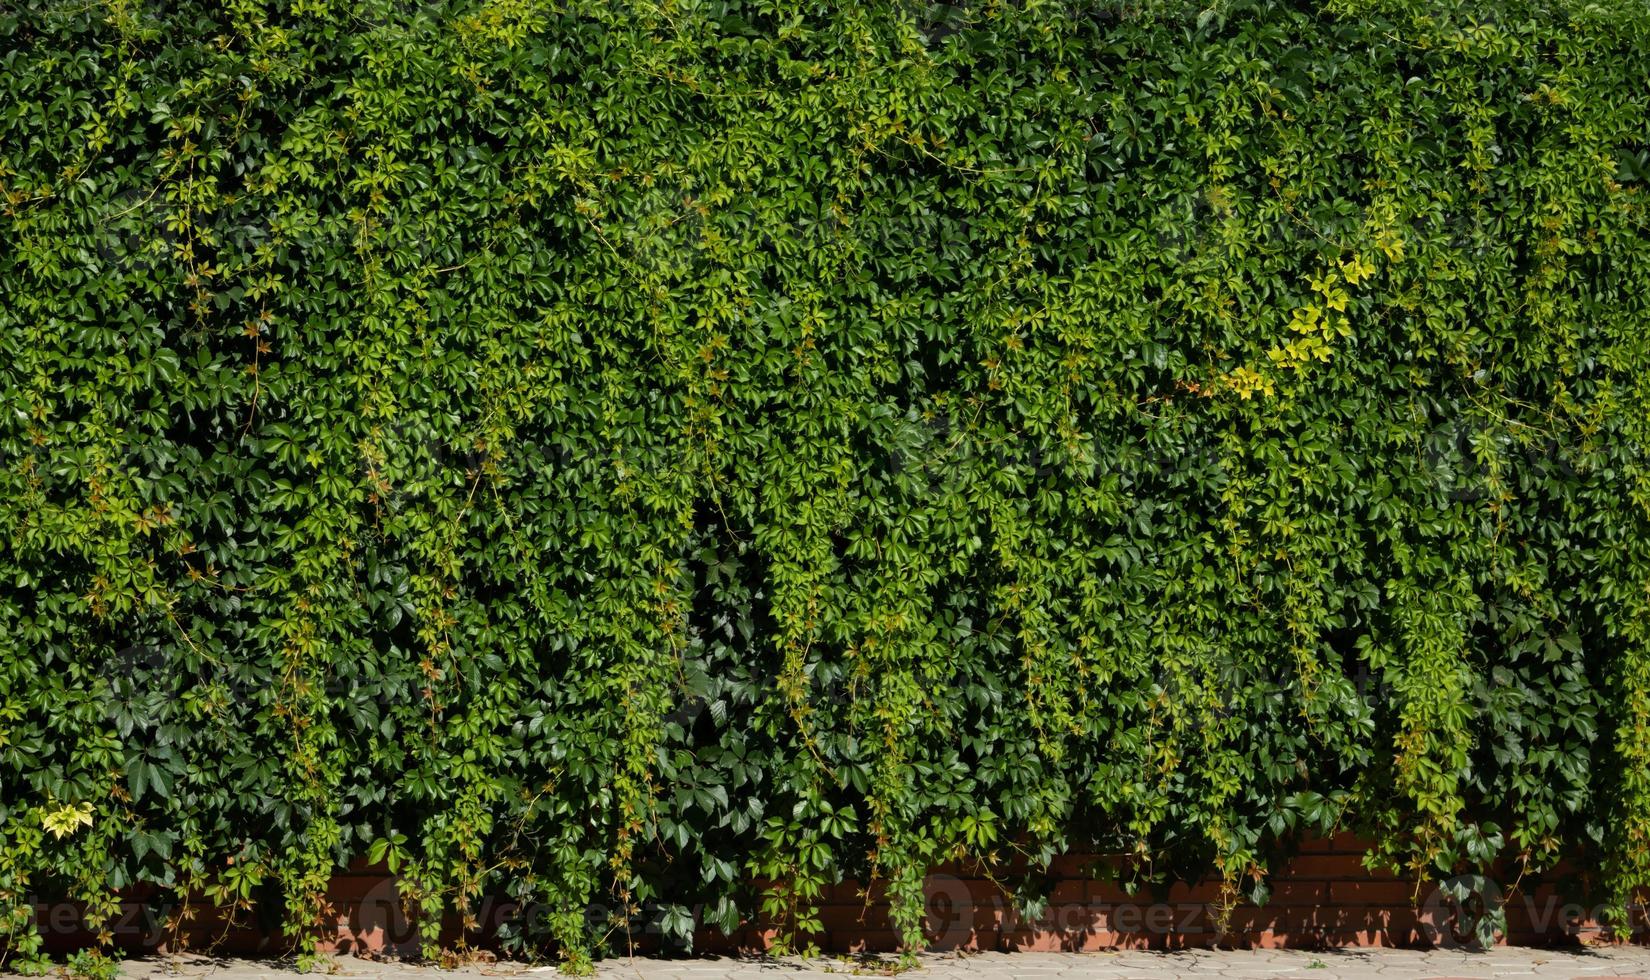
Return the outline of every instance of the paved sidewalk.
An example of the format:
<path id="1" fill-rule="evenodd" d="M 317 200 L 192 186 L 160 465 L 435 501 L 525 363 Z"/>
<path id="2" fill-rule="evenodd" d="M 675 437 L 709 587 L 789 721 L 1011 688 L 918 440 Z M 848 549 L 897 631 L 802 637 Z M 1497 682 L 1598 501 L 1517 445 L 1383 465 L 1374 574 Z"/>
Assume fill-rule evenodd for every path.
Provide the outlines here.
<path id="1" fill-rule="evenodd" d="M 1599 947 L 1574 950 L 1499 948 L 1483 953 L 1361 949 L 1318 953 L 1270 950 L 1173 952 L 926 954 L 917 970 L 901 975 L 910 980 L 1157 980 L 1204 978 L 1211 980 L 1419 980 L 1479 980 L 1532 977 L 1565 980 L 1650 980 L 1650 948 Z M 886 975 L 886 960 L 823 957 L 812 961 L 759 959 L 609 959 L 598 964 L 598 980 L 803 980 L 807 978 Z M 342 957 L 331 961 L 331 977 L 403 980 L 443 980 L 447 977 L 500 976 L 550 980 L 558 975 L 554 967 L 509 963 L 475 963 L 451 970 Z M 251 980 L 262 977 L 294 978 L 290 963 L 186 957 L 136 960 L 123 964 L 123 976 L 147 980 L 197 978 L 216 980 Z"/>

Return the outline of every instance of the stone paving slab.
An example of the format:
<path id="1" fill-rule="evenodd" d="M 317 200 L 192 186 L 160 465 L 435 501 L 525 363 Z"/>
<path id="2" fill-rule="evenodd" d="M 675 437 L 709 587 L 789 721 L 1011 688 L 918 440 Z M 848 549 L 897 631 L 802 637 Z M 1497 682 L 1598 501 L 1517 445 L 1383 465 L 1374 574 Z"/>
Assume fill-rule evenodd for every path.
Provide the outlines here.
<path id="1" fill-rule="evenodd" d="M 907 980 L 1271 980 L 1486 980 L 1493 978 L 1555 978 L 1559 980 L 1650 980 L 1650 948 L 1608 946 L 1566 950 L 1499 948 L 1485 952 L 1360 949 L 1315 953 L 1291 950 L 1147 952 L 925 954 L 915 970 L 900 975 Z M 668 959 L 609 959 L 598 964 L 596 980 L 808 980 L 892 974 L 892 959 L 823 957 L 810 960 L 738 958 Z M 339 957 L 329 961 L 326 976 L 372 980 L 443 980 L 448 977 L 516 977 L 522 980 L 551 980 L 560 976 L 555 967 L 517 963 L 471 963 L 450 970 L 424 965 Z M 142 958 L 123 964 L 122 976 L 142 980 L 248 980 L 273 976 L 291 980 L 297 976 L 290 962 L 211 958 L 192 956 Z"/>

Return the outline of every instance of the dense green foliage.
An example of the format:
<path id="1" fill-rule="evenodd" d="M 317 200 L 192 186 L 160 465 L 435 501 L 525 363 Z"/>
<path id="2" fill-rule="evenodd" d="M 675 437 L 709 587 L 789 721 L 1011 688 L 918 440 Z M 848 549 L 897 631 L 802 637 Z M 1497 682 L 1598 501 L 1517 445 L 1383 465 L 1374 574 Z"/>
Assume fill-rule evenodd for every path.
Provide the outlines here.
<path id="1" fill-rule="evenodd" d="M 1216 4 L 639 2 L 239 0 L 75 0 L 0 6 L 0 933 L 28 928 L 27 895 L 66 892 L 101 912 L 132 883 L 274 908 L 297 936 L 316 925 L 325 881 L 348 859 L 390 860 L 426 912 L 471 908 L 484 893 L 537 901 L 551 913 L 519 937 L 581 961 L 609 933 L 592 904 L 657 913 L 670 933 L 764 914 L 805 945 L 821 884 L 848 874 L 886 882 L 907 940 L 920 943 L 923 871 L 946 859 L 1109 853 L 1130 880 L 1211 871 L 1259 898 L 1267 865 L 1300 834 L 1348 827 L 1379 841 L 1370 860 L 1426 876 L 1572 860 L 1588 896 L 1620 905 L 1650 878 L 1650 22 L 1643 3 L 1236 0 Z"/>

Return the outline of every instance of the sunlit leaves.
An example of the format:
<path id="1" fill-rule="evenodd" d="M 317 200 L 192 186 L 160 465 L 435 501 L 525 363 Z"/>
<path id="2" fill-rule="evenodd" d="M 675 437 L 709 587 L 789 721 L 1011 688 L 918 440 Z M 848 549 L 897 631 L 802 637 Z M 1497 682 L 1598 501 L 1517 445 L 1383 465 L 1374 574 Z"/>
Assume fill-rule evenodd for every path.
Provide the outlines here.
<path id="1" fill-rule="evenodd" d="M 921 942 L 923 871 L 946 860 L 1041 864 L 1064 849 L 1118 854 L 1124 880 L 1217 871 L 1231 894 L 1298 834 L 1350 827 L 1375 837 L 1375 858 L 1422 876 L 1590 860 L 1619 903 L 1650 877 L 1646 582 L 1650 580 L 1649 242 L 1645 235 L 1644 12 L 1519 2 L 1499 14 L 1398 0 L 1179 8 L 1042 5 L 1010 15 L 962 6 L 478 2 L 43 4 L 0 15 L 0 634 L 0 893 L 24 880 L 96 903 L 134 881 L 246 903 L 278 890 L 294 932 L 313 929 L 328 876 L 355 857 L 394 867 L 430 944 L 442 919 L 500 894 L 544 910 L 511 928 L 512 944 L 555 947 L 575 969 L 630 928 L 688 943 L 698 926 L 765 916 L 796 949 L 818 939 L 817 902 L 845 876 L 886 882 L 904 939 Z"/>

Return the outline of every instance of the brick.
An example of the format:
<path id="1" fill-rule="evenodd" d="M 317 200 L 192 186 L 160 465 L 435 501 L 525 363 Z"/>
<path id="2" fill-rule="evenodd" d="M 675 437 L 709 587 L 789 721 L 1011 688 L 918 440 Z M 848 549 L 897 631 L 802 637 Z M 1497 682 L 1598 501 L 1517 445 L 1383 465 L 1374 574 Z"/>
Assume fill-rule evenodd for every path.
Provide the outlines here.
<path id="1" fill-rule="evenodd" d="M 1409 907 L 1416 898 L 1415 884 L 1407 881 L 1374 881 L 1340 880 L 1329 882 L 1329 904 L 1335 905 L 1396 907 Z"/>
<path id="2" fill-rule="evenodd" d="M 1316 928 L 1312 909 L 1297 907 L 1275 907 L 1269 904 L 1264 907 L 1242 907 L 1232 910 L 1228 918 L 1228 931 L 1232 933 L 1258 933 L 1267 932 L 1288 933 L 1310 931 Z M 1206 924 L 1207 931 L 1213 932 L 1217 929 L 1212 915 Z"/>
<path id="3" fill-rule="evenodd" d="M 1321 932 L 1319 936 L 1323 948 L 1389 948 L 1401 945 L 1413 945 L 1394 941 L 1390 933 L 1384 928 L 1377 929 L 1340 929 Z"/>
<path id="4" fill-rule="evenodd" d="M 1046 930 L 1017 930 L 1007 934 L 1004 938 L 1007 948 L 1016 952 L 1059 952 L 1065 950 L 1061 934 Z"/>
<path id="5" fill-rule="evenodd" d="M 1172 904 L 1211 903 L 1220 902 L 1222 891 L 1220 883 L 1215 881 L 1205 881 L 1196 883 L 1177 882 L 1172 885 L 1168 894 L 1168 899 Z"/>
<path id="6" fill-rule="evenodd" d="M 1327 837 L 1314 837 L 1303 840 L 1300 845 L 1301 853 L 1324 854 L 1339 854 L 1354 855 L 1360 857 L 1369 850 L 1371 842 L 1351 832 L 1343 831 Z"/>
<path id="7" fill-rule="evenodd" d="M 1397 880 L 1396 876 L 1384 871 L 1370 871 L 1364 868 L 1359 857 L 1347 854 L 1303 854 L 1292 859 L 1285 868 L 1275 874 L 1281 879 L 1308 880 Z"/>
<path id="8" fill-rule="evenodd" d="M 1329 901 L 1329 884 L 1310 881 L 1283 880 L 1270 882 L 1271 892 L 1266 903 L 1266 907 L 1320 906 Z"/>
<path id="9" fill-rule="evenodd" d="M 1389 923 L 1389 914 L 1387 910 L 1371 908 L 1326 907 L 1311 910 L 1313 924 L 1322 931 L 1343 930 L 1360 930 L 1367 931 L 1388 929 Z"/>
<path id="10" fill-rule="evenodd" d="M 1110 919 L 1104 907 L 1085 903 L 1070 903 L 1050 906 L 1033 928 L 1076 934 L 1109 927 Z"/>
<path id="11" fill-rule="evenodd" d="M 851 953 L 894 952 L 899 948 L 899 935 L 891 930 L 859 930 L 855 929 L 838 933 L 827 933 L 830 949 Z"/>
<path id="12" fill-rule="evenodd" d="M 327 896 L 332 901 L 354 902 L 369 898 L 390 902 L 397 901 L 398 889 L 395 878 L 381 874 L 347 874 L 334 877 L 328 885 Z"/>
<path id="13" fill-rule="evenodd" d="M 831 933 L 865 930 L 879 931 L 892 929 L 887 905 L 866 905 L 862 903 L 851 904 L 823 906 L 819 911 L 820 919 L 825 929 Z"/>
<path id="14" fill-rule="evenodd" d="M 1008 901 L 1008 896 L 1001 885 L 988 879 L 930 875 L 925 881 L 924 891 L 931 899 L 940 896 L 956 900 L 965 896 L 972 901 L 982 904 L 1003 903 Z"/>
<path id="15" fill-rule="evenodd" d="M 1270 900 L 1263 906 L 1243 905 L 1232 911 L 1224 931 L 1218 931 L 1210 906 L 1219 900 L 1219 882 L 1206 880 L 1128 895 L 1116 884 L 1092 879 L 1090 871 L 1107 860 L 1074 855 L 1057 861 L 1049 905 L 1037 922 L 1024 922 L 1014 913 L 1011 900 L 972 863 L 963 862 L 932 873 L 924 884 L 930 907 L 925 929 L 936 948 L 962 950 L 1016 949 L 1078 951 L 1248 946 L 1314 948 L 1345 946 L 1426 946 L 1434 935 L 1427 911 L 1413 907 L 1414 882 L 1361 867 L 1362 842 L 1350 834 L 1304 842 L 1302 853 L 1272 874 Z M 321 936 L 323 948 L 373 955 L 412 952 L 419 938 L 400 906 L 394 877 L 358 862 L 329 885 L 332 920 Z M 132 928 L 116 927 L 115 944 L 133 950 L 213 947 L 225 953 L 282 953 L 290 944 L 269 921 L 244 914 L 228 929 L 224 912 L 197 898 L 192 904 L 196 915 L 180 932 L 169 932 L 138 904 L 135 888 L 122 905 Z M 887 909 L 884 882 L 874 883 L 868 905 L 857 881 L 829 885 L 819 907 L 825 930 L 820 943 L 827 951 L 888 951 L 899 945 Z M 1514 896 L 1508 911 L 1510 940 L 1574 943 L 1600 937 L 1600 927 L 1582 908 L 1560 901 L 1549 885 Z M 91 943 L 75 903 L 58 903 L 41 909 L 48 946 L 58 953 L 84 948 Z M 696 933 L 696 951 L 759 952 L 771 948 L 773 929 L 746 925 L 729 936 L 706 928 Z M 476 906 L 477 926 L 466 938 L 483 945 L 510 908 L 510 902 L 481 902 Z M 441 936 L 449 943 L 461 937 L 457 921 L 442 921 Z M 658 937 L 637 935 L 638 949 L 653 949 Z"/>
<path id="16" fill-rule="evenodd" d="M 1080 855 L 1060 855 L 1050 863 L 1049 874 L 1056 879 L 1084 879 L 1092 877 L 1097 861 L 1096 857 Z"/>

